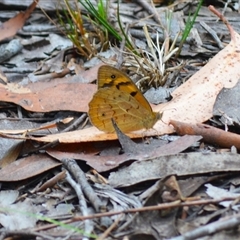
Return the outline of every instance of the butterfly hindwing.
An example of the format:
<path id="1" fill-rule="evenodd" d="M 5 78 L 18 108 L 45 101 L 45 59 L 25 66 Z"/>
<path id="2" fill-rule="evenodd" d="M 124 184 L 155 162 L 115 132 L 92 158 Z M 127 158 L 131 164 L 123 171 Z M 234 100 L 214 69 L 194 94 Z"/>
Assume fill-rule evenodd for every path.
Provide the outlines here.
<path id="1" fill-rule="evenodd" d="M 144 108 L 140 105 L 136 99 L 127 93 L 118 90 L 112 91 L 112 89 L 99 89 L 89 104 L 89 114 L 92 124 L 96 126 L 101 130 L 107 132 L 113 132 L 115 131 L 112 124 L 111 119 L 115 119 L 114 120 L 122 132 L 126 132 L 138 130 L 144 128 L 148 128 L 152 127 L 157 120 L 157 116 L 155 112 L 150 113 Z"/>

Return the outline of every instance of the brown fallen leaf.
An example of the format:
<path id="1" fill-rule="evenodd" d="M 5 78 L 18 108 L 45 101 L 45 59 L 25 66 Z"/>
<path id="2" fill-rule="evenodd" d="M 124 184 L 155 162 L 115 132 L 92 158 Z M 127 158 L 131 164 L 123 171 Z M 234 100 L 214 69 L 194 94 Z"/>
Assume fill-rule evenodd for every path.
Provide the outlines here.
<path id="1" fill-rule="evenodd" d="M 9 148 L 5 155 L 1 157 L 0 162 L 0 167 L 1 169 L 5 167 L 16 160 L 18 157 L 22 149 L 24 142 L 25 141 L 18 141 L 20 142 L 16 142 L 11 148 Z"/>
<path id="2" fill-rule="evenodd" d="M 184 134 L 193 135 L 201 135 L 203 138 L 203 140 L 209 143 L 218 145 L 221 147 L 232 148 L 230 147 L 235 146 L 239 151 L 240 149 L 240 135 L 222 130 L 205 124 L 192 124 L 171 120 L 170 122 L 174 127 L 176 131 L 179 135 L 186 135 Z"/>
<path id="3" fill-rule="evenodd" d="M 88 112 L 88 103 L 97 89 L 97 85 L 93 84 L 80 83 L 84 81 L 87 82 L 92 82 L 96 77 L 98 68 L 103 64 L 99 64 L 91 69 L 86 71 L 79 76 L 72 76 L 70 77 L 53 79 L 50 81 L 44 77 L 45 75 L 40 76 L 46 80 L 33 83 L 31 83 L 26 86 L 22 86 L 15 83 L 0 84 L 0 101 L 9 102 L 19 105 L 25 109 L 30 111 L 37 112 L 47 112 L 63 110 L 71 111 L 84 112 Z"/>
<path id="4" fill-rule="evenodd" d="M 39 130 L 49 129 L 57 127 L 57 124 L 55 123 L 50 123 L 48 124 L 43 124 L 42 126 L 35 128 L 18 129 L 1 130 L 0 129 L 0 134 L 3 138 L 5 134 L 6 139 L 7 138 L 11 138 L 11 133 L 13 136 L 13 138 L 15 134 L 19 134 L 24 135 L 21 137 L 20 135 L 18 139 L 28 139 L 24 137 L 26 134 L 37 132 Z M 62 121 L 66 120 L 67 119 L 63 119 Z"/>
<path id="5" fill-rule="evenodd" d="M 0 27 L 0 41 L 13 36 L 17 33 L 18 30 L 22 28 L 25 22 L 31 14 L 32 12 L 35 8 L 38 3 L 39 0 L 36 0 L 32 2 L 32 3 L 25 12 L 21 12 L 19 13 L 13 18 L 3 23 Z"/>
<path id="6" fill-rule="evenodd" d="M 24 180 L 42 173 L 58 166 L 62 164 L 49 156 L 45 154 L 40 154 L 34 155 L 36 154 L 22 158 L 17 161 L 13 162 L 2 169 L 0 171 L 0 181 L 4 182 L 8 182 Z"/>
<path id="7" fill-rule="evenodd" d="M 41 87 L 41 89 L 33 91 L 31 89 L 14 84 L 0 85 L 0 100 L 17 104 L 30 111 L 39 112 L 46 112 L 64 110 L 84 112 L 88 112 L 88 107 L 86 103 L 90 101 L 92 97 L 91 93 L 95 92 L 97 87 L 93 84 L 67 83 L 60 84 L 56 82 L 56 84 L 49 87 L 45 85 Z"/>
<path id="8" fill-rule="evenodd" d="M 143 151 L 136 152 L 132 153 L 128 151 L 127 153 L 119 154 L 119 143 L 111 141 L 111 149 L 116 149 L 107 154 L 100 154 L 105 148 L 109 149 L 109 142 L 104 142 L 95 145 L 91 143 L 82 143 L 80 148 L 79 144 L 63 144 L 59 145 L 55 148 L 51 148 L 47 150 L 47 153 L 54 158 L 58 159 L 67 158 L 73 158 L 79 160 L 86 161 L 87 164 L 99 172 L 103 172 L 108 171 L 115 168 L 124 163 L 130 161 L 141 161 L 145 159 L 167 155 L 180 153 L 185 150 L 197 141 L 198 141 L 202 138 L 199 136 L 184 136 L 170 143 L 159 146 L 154 145 L 152 148 L 151 144 L 144 147 L 140 144 L 134 144 L 139 145 L 138 150 L 142 146 Z"/>

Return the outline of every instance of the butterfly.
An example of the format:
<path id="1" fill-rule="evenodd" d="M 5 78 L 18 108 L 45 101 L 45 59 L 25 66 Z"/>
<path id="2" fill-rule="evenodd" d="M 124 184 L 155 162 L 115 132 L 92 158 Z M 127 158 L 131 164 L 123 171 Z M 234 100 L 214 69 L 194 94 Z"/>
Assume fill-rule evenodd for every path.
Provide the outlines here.
<path id="1" fill-rule="evenodd" d="M 123 72 L 113 67 L 106 65 L 102 65 L 98 71 L 98 89 L 89 104 L 89 111 L 88 113 L 91 123 L 100 130 L 109 133 L 116 132 L 112 124 L 112 119 L 113 119 L 121 131 L 125 133 L 142 129 L 151 129 L 157 121 L 162 118 L 162 113 L 157 112 L 153 112 L 151 106 L 132 80 Z"/>

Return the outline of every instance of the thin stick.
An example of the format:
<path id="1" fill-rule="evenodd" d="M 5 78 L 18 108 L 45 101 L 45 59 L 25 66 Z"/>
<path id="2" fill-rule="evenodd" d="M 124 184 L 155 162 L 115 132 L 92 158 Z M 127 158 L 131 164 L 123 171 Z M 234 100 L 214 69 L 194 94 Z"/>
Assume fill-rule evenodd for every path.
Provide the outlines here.
<path id="1" fill-rule="evenodd" d="M 221 19 L 223 22 L 227 27 L 229 31 L 231 36 L 231 40 L 233 41 L 237 41 L 235 39 L 235 32 L 232 27 L 228 21 L 225 17 L 225 16 L 222 15 L 214 6 L 210 5 L 208 8 L 208 9 Z"/>
<path id="2" fill-rule="evenodd" d="M 217 204 L 223 201 L 233 201 L 237 199 L 239 199 L 239 197 L 228 197 L 226 198 L 214 199 L 200 200 L 188 202 L 181 202 L 179 201 L 168 203 L 159 204 L 155 206 L 149 206 L 138 208 L 130 209 L 122 211 L 109 212 L 105 212 L 92 215 L 86 217 L 84 216 L 77 216 L 71 219 L 62 222 L 65 224 L 74 222 L 78 221 L 82 221 L 88 219 L 99 218 L 108 216 L 119 215 L 121 214 L 143 212 L 147 211 L 160 210 L 176 208 L 187 206 L 204 205 L 213 204 Z M 50 224 L 38 228 L 33 230 L 36 231 L 40 231 L 56 227 L 56 224 Z"/>

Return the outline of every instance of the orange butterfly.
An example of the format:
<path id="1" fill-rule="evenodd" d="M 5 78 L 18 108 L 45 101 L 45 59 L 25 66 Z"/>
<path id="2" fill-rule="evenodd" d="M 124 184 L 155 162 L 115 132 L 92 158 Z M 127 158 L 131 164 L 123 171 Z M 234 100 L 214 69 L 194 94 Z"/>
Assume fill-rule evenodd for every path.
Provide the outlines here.
<path id="1" fill-rule="evenodd" d="M 131 79 L 121 71 L 113 67 L 106 65 L 99 67 L 98 76 L 98 90 L 93 97 L 89 104 L 89 112 L 88 112 L 91 123 L 100 130 L 109 133 L 115 132 L 111 119 L 115 121 L 120 130 L 125 133 L 142 129 L 151 129 L 157 121 L 162 118 L 162 113 L 153 112 L 151 106 Z"/>

